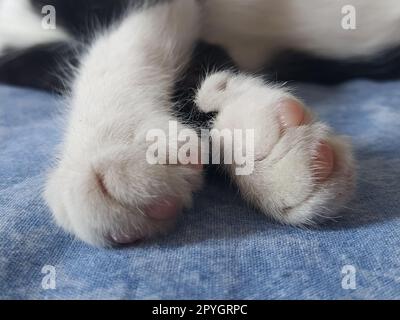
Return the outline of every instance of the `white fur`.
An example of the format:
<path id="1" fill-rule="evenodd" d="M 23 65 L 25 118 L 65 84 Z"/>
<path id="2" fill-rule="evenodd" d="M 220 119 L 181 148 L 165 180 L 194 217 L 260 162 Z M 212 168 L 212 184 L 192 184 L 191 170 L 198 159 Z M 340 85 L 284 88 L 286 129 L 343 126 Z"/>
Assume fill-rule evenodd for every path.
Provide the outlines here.
<path id="1" fill-rule="evenodd" d="M 244 75 L 234 75 L 228 72 L 222 72 L 209 76 L 203 83 L 197 94 L 196 103 L 204 112 L 220 111 L 212 127 L 219 130 L 255 129 L 255 171 L 250 175 L 234 175 L 236 164 L 226 166 L 227 170 L 238 185 L 244 198 L 267 214 L 281 222 L 295 225 L 312 223 L 320 217 L 332 217 L 352 195 L 354 190 L 354 161 L 349 143 L 342 137 L 333 134 L 330 128 L 324 124 L 313 120 L 308 124 L 282 131 L 278 108 L 280 101 L 296 99 L 285 90 L 264 84 L 262 80 Z M 335 162 L 334 171 L 326 182 L 317 183 L 313 172 L 318 169 L 312 161 L 320 141 L 325 141 L 333 148 L 335 155 Z"/>
<path id="2" fill-rule="evenodd" d="M 208 41 L 225 47 L 242 69 L 257 70 L 273 56 L 286 49 L 294 49 L 332 58 L 359 58 L 378 53 L 383 49 L 398 45 L 400 41 L 400 2 L 396 0 L 377 1 L 373 0 L 309 0 L 305 1 L 293 0 L 203 0 L 204 20 L 203 38 Z M 342 7 L 350 4 L 356 8 L 356 30 L 344 30 L 341 23 L 343 18 Z"/>
<path id="3" fill-rule="evenodd" d="M 111 238 L 127 236 L 139 239 L 163 230 L 171 221 L 157 221 L 147 216 L 145 208 L 170 197 L 177 197 L 184 207 L 190 205 L 192 191 L 198 189 L 201 183 L 201 172 L 186 166 L 151 165 L 146 162 L 147 143 L 145 137 L 148 130 L 158 128 L 167 131 L 172 106 L 170 99 L 174 82 L 179 75 L 181 67 L 190 56 L 194 42 L 198 36 L 199 16 L 195 0 L 176 0 L 170 3 L 160 5 L 129 14 L 125 20 L 97 40 L 82 61 L 82 65 L 74 85 L 67 130 L 57 166 L 50 174 L 45 193 L 45 197 L 58 223 L 84 241 L 96 245 L 109 245 Z M 102 190 L 102 183 L 106 191 Z"/>
<path id="4" fill-rule="evenodd" d="M 6 48 L 20 49 L 27 48 L 35 45 L 59 41 L 67 41 L 71 39 L 62 28 L 58 27 L 56 29 L 48 30 L 42 28 L 42 18 L 34 12 L 29 0 L 0 0 L 0 55 Z"/>
<path id="5" fill-rule="evenodd" d="M 154 166 L 147 163 L 145 157 L 146 151 L 145 134 L 150 129 L 160 128 L 166 131 L 171 111 L 170 99 L 174 82 L 189 58 L 193 45 L 200 35 L 201 18 L 198 4 L 202 3 L 205 25 L 203 32 L 206 39 L 224 45 L 243 68 L 256 68 L 277 48 L 301 46 L 324 53 L 332 52 L 333 56 L 371 52 L 394 37 L 390 31 L 387 38 L 366 43 L 366 37 L 361 34 L 350 39 L 346 36 L 334 36 L 346 31 L 340 29 L 340 21 L 328 29 L 334 33 L 328 42 L 317 28 L 299 27 L 308 19 L 319 20 L 307 14 L 302 5 L 288 0 L 276 2 L 260 0 L 241 1 L 237 0 L 176 0 L 128 14 L 121 24 L 115 26 L 108 32 L 98 37 L 82 61 L 82 66 L 74 84 L 67 130 L 60 154 L 60 161 L 50 175 L 46 186 L 45 197 L 58 223 L 84 241 L 96 245 L 108 245 L 115 234 L 137 238 L 147 237 L 165 229 L 172 222 L 151 219 L 146 213 L 146 206 L 174 195 L 185 206 L 190 205 L 191 195 L 201 184 L 201 172 L 187 166 Z M 326 125 L 316 122 L 288 130 L 282 136 L 277 123 L 275 106 L 279 100 L 291 97 L 285 90 L 264 85 L 260 80 L 243 76 L 234 76 L 225 73 L 213 76 L 206 80 L 197 97 L 198 104 L 205 110 L 222 110 L 215 123 L 215 127 L 228 128 L 238 126 L 244 128 L 255 128 L 258 133 L 256 141 L 257 153 L 256 171 L 250 176 L 234 177 L 246 199 L 280 221 L 293 224 L 307 223 L 320 215 L 330 214 L 342 206 L 352 193 L 354 170 L 350 148 L 343 139 L 334 135 Z M 312 179 L 313 169 L 311 159 L 320 140 L 327 141 L 334 149 L 336 160 L 334 172 L 326 182 L 318 184 Z M 321 11 L 325 22 L 335 15 L 336 9 L 331 5 Z M 332 44 L 336 39 L 346 52 L 342 54 Z M 348 44 L 356 42 L 354 49 L 346 49 Z"/>

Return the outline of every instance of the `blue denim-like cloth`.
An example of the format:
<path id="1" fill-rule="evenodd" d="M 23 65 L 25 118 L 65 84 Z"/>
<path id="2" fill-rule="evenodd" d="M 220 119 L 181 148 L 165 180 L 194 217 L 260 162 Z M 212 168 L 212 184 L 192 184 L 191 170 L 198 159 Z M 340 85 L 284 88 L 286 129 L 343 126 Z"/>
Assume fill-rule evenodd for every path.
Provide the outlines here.
<path id="1" fill-rule="evenodd" d="M 331 88 L 299 84 L 297 93 L 318 112 L 320 116 L 340 132 L 352 136 L 359 163 L 359 185 L 356 197 L 341 214 L 341 219 L 324 224 L 318 228 L 306 230 L 275 224 L 259 213 L 249 208 L 241 201 L 236 192 L 218 179 L 211 178 L 206 189 L 196 196 L 193 209 L 182 215 L 173 233 L 129 248 L 117 249 L 93 248 L 67 235 L 54 224 L 41 196 L 45 173 L 52 160 L 55 147 L 60 140 L 62 130 L 56 120 L 62 107 L 56 99 L 44 93 L 4 86 L 0 87 L 0 298 L 63 298 L 198 299 L 276 299 L 299 298 L 323 299 L 376 298 L 400 299 L 400 82 L 377 83 L 365 81 L 356 81 Z M 46 290 L 42 285 L 43 276 L 42 269 L 46 265 L 55 266 L 56 288 Z M 355 269 L 355 289 L 346 290 L 347 277 L 343 280 L 342 268 L 351 264 Z"/>

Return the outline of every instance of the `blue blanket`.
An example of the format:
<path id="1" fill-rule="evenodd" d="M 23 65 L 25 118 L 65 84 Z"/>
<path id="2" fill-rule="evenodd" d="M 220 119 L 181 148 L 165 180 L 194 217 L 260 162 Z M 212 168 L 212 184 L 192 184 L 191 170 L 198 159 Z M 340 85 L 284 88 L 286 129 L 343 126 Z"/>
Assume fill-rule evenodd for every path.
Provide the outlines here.
<path id="1" fill-rule="evenodd" d="M 53 97 L 44 93 L 0 85 L 0 298 L 55 298 L 206 299 L 230 299 L 345 298 L 400 298 L 400 82 L 377 83 L 365 81 L 356 81 L 331 88 L 298 84 L 297 93 L 309 103 L 320 116 L 340 132 L 352 137 L 359 162 L 358 194 L 341 214 L 341 218 L 312 229 L 300 229 L 278 225 L 245 205 L 234 190 L 215 178 L 210 178 L 206 189 L 196 196 L 193 209 L 182 215 L 174 231 L 168 235 L 125 249 L 101 249 L 91 247 L 66 234 L 55 225 L 41 197 L 45 173 L 52 160 L 54 148 L 60 140 L 62 130 L 57 121 L 62 104 Z"/>

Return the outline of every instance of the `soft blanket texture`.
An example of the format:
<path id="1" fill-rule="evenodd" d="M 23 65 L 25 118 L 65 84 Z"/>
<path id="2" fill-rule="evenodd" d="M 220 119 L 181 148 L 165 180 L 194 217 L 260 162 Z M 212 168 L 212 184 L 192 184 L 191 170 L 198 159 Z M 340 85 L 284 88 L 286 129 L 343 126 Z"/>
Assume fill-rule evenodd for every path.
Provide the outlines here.
<path id="1" fill-rule="evenodd" d="M 359 185 L 356 197 L 341 214 L 341 218 L 314 229 L 299 229 L 275 224 L 243 203 L 235 190 L 216 178 L 210 178 L 208 185 L 195 199 L 194 208 L 182 215 L 175 230 L 166 236 L 123 249 L 100 249 L 91 247 L 68 236 L 54 224 L 41 196 L 45 173 L 53 158 L 55 146 L 60 140 L 62 129 L 57 121 L 62 104 L 48 94 L 0 85 L 0 298 L 63 298 L 200 299 L 361 298 L 400 298 L 400 82 L 375 83 L 366 81 L 355 81 L 340 86 L 328 87 L 297 85 L 297 92 L 320 116 L 339 131 L 352 137 L 359 162 Z M 355 267 L 356 289 L 345 290 L 342 285 L 346 264 Z M 42 285 L 44 266 L 54 266 L 56 289 L 47 289 Z"/>

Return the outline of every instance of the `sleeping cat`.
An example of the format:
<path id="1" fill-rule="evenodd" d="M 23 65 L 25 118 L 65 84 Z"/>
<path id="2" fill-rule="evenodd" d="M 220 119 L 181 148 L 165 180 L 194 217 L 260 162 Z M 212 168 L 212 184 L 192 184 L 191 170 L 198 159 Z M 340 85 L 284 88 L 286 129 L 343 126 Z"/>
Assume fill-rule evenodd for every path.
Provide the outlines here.
<path id="1" fill-rule="evenodd" d="M 273 66 L 273 61 L 287 50 L 296 50 L 326 59 L 363 61 L 399 43 L 400 6 L 397 1 L 353 0 L 350 10 L 354 9 L 354 28 L 345 29 L 343 23 L 347 1 L 311 0 L 304 2 L 293 0 L 187 0 L 153 1 L 139 5 L 137 1 L 112 1 L 119 8 L 111 24 L 88 38 L 82 37 L 79 28 L 73 29 L 65 18 L 54 32 L 42 29 L 40 16 L 34 14 L 30 1 L 2 0 L 0 4 L 0 15 L 7 16 L 9 22 L 18 15 L 28 15 L 27 26 L 17 29 L 0 22 L 0 52 L 12 49 L 24 50 L 38 44 L 33 50 L 47 54 L 46 46 L 58 41 L 71 44 L 79 39 L 79 62 L 71 82 L 64 140 L 60 148 L 57 164 L 49 173 L 44 195 L 57 223 L 67 231 L 90 244 L 102 246 L 131 243 L 168 230 L 182 209 L 191 206 L 192 194 L 202 187 L 204 166 L 195 163 L 154 165 L 145 160 L 149 145 L 146 136 L 150 130 L 160 129 L 167 133 L 169 123 L 177 120 L 173 98 L 177 83 L 185 76 L 198 40 L 224 48 L 240 71 L 233 69 L 207 73 L 199 84 L 192 99 L 198 112 L 206 116 L 208 126 L 217 130 L 254 129 L 254 170 L 248 175 L 235 175 L 236 163 L 221 165 L 236 184 L 244 199 L 264 213 L 285 224 L 305 225 L 336 214 L 353 195 L 355 183 L 355 163 L 349 141 L 323 123 L 286 87 L 265 82 L 256 73 Z M 179 121 L 179 130 L 197 131 L 191 122 Z M 66 10 L 58 1 L 54 1 L 55 9 Z M 33 1 L 36 6 L 42 1 Z"/>

